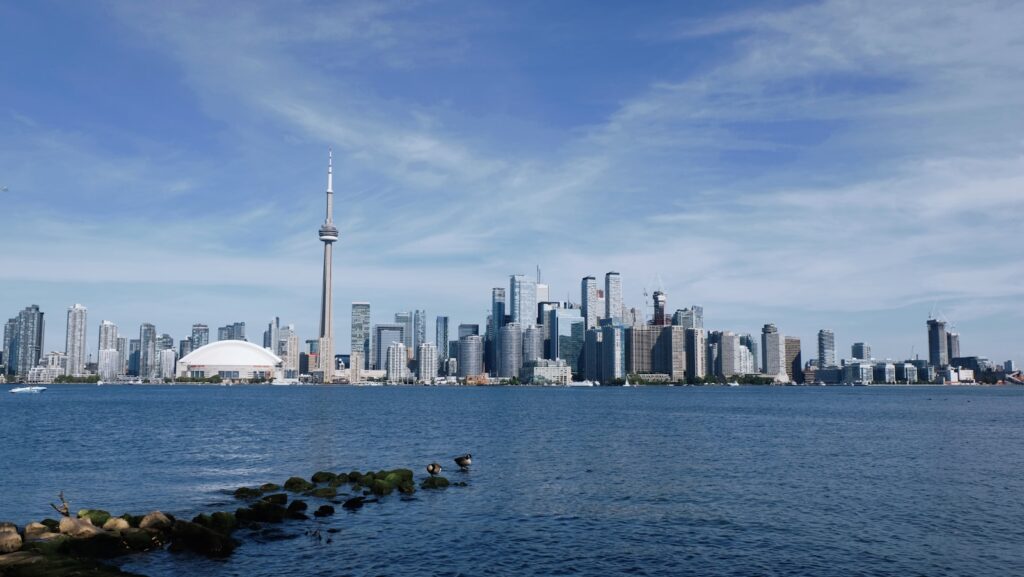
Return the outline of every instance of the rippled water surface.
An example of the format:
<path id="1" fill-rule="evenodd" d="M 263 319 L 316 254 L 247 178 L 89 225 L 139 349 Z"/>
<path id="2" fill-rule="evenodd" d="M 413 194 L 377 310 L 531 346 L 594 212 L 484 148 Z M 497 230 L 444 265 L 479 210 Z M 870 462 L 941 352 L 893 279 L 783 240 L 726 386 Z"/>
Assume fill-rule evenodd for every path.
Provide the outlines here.
<path id="1" fill-rule="evenodd" d="M 226 561 L 163 552 L 131 556 L 122 567 L 148 575 L 534 575 L 1008 575 L 1024 573 L 1024 388 L 643 388 L 547 389 L 525 388 L 159 387 L 54 386 L 41 395 L 1 395 L 0 408 L 0 519 L 23 523 L 50 515 L 48 504 L 64 489 L 74 509 L 88 507 L 141 513 L 158 508 L 182 516 L 239 506 L 225 491 L 325 469 L 339 471 L 410 467 L 419 474 L 432 459 L 441 462 L 452 480 L 465 480 L 469 487 L 397 497 L 322 521 L 287 522 L 274 534 L 241 533 L 243 545 Z M 467 451 L 475 457 L 471 473 L 456 473 L 450 457 Z M 341 529 L 327 542 L 308 533 L 316 527 Z"/>

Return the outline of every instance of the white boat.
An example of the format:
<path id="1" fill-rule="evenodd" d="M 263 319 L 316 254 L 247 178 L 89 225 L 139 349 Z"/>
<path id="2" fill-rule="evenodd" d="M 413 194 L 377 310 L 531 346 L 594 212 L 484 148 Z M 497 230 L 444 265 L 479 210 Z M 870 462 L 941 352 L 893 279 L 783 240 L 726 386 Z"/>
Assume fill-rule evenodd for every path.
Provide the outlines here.
<path id="1" fill-rule="evenodd" d="M 591 387 L 595 386 L 594 382 L 588 380 L 583 381 L 575 382 L 570 382 L 565 386 L 572 387 Z"/>
<path id="2" fill-rule="evenodd" d="M 9 393 L 39 393 L 44 391 L 48 388 L 44 386 L 29 386 L 25 387 L 19 387 L 11 389 Z"/>

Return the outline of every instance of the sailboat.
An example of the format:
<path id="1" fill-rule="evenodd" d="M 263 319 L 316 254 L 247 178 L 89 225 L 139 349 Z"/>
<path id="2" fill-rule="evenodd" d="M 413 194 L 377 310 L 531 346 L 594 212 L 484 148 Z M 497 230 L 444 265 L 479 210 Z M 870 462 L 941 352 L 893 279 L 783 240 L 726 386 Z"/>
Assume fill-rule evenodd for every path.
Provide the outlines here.
<path id="1" fill-rule="evenodd" d="M 632 387 L 633 385 L 629 382 L 628 375 L 626 375 L 625 381 L 623 385 L 625 387 Z"/>

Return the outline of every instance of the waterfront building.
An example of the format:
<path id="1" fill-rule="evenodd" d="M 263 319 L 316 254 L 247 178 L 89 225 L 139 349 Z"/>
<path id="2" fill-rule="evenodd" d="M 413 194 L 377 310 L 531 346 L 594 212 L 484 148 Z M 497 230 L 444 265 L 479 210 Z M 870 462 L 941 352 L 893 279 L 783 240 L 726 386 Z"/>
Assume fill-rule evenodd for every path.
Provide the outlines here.
<path id="1" fill-rule="evenodd" d="M 654 313 L 652 324 L 659 326 L 668 324 L 668 320 L 666 316 L 667 299 L 665 293 L 659 290 L 654 292 L 652 297 Z"/>
<path id="2" fill-rule="evenodd" d="M 156 370 L 157 358 L 156 360 L 157 348 L 156 342 L 157 336 L 155 326 L 149 323 L 143 323 L 140 327 L 140 340 L 141 346 L 140 351 L 139 376 L 144 379 L 148 379 L 152 377 Z"/>
<path id="3" fill-rule="evenodd" d="M 98 344 L 97 351 L 108 350 L 116 350 L 117 346 L 118 332 L 118 328 L 116 324 L 107 320 L 102 320 L 99 326 Z"/>
<path id="4" fill-rule="evenodd" d="M 100 379 L 106 381 L 110 381 L 114 380 L 119 376 L 121 368 L 120 365 L 120 357 L 119 352 L 115 349 L 100 349 L 98 355 L 98 367 L 97 372 Z"/>
<path id="5" fill-rule="evenodd" d="M 918 380 L 917 377 L 918 372 L 916 367 L 910 362 L 906 362 L 902 363 L 896 363 L 894 367 L 897 382 L 900 382 L 908 384 L 916 384 Z"/>
<path id="6" fill-rule="evenodd" d="M 499 358 L 501 348 L 500 341 L 501 337 L 500 330 L 505 325 L 506 313 L 506 292 L 504 288 L 496 287 L 492 289 L 492 296 L 490 321 L 487 326 L 487 339 L 485 355 L 485 362 L 489 373 L 496 376 L 498 372 Z"/>
<path id="7" fill-rule="evenodd" d="M 531 326 L 526 328 L 522 332 L 522 350 L 523 364 L 532 361 L 544 358 L 544 346 L 543 331 L 540 326 Z"/>
<path id="8" fill-rule="evenodd" d="M 192 325 L 192 330 L 191 337 L 193 350 L 198 349 L 210 343 L 209 334 L 209 329 L 207 325 L 198 323 Z"/>
<path id="9" fill-rule="evenodd" d="M 408 358 L 405 346 L 403 342 L 397 341 L 388 345 L 386 352 L 386 363 L 385 367 L 387 378 L 389 382 L 402 382 L 406 379 L 408 372 Z"/>
<path id="10" fill-rule="evenodd" d="M 600 328 L 594 327 L 586 330 L 583 360 L 584 367 L 583 374 L 585 380 L 596 382 L 604 382 L 602 371 L 602 365 L 601 358 L 603 354 L 603 333 Z"/>
<path id="11" fill-rule="evenodd" d="M 686 330 L 681 326 L 669 325 L 665 326 L 648 325 L 626 328 L 625 333 L 627 372 L 631 374 L 664 374 L 669 380 L 681 381 L 685 379 L 687 362 L 686 345 Z"/>
<path id="12" fill-rule="evenodd" d="M 790 382 L 799 383 L 804 383 L 802 365 L 801 342 L 799 338 L 787 336 L 784 339 L 785 363 L 785 369 Z"/>
<path id="13" fill-rule="evenodd" d="M 168 333 L 164 333 L 157 337 L 156 343 L 156 347 L 157 351 L 169 349 L 174 349 L 174 340 Z"/>
<path id="14" fill-rule="evenodd" d="M 73 304 L 67 311 L 66 339 L 65 354 L 67 358 L 67 363 L 65 369 L 67 375 L 78 377 L 84 375 L 86 356 L 86 336 L 87 308 L 80 304 Z"/>
<path id="15" fill-rule="evenodd" d="M 362 368 L 367 369 L 369 368 L 370 357 L 369 353 L 371 348 L 370 342 L 371 336 L 371 310 L 369 302 L 352 302 L 351 307 L 350 352 L 354 354 L 358 353 L 364 364 Z M 350 360 L 350 365 L 353 364 Z"/>
<path id="16" fill-rule="evenodd" d="M 705 332 L 703 328 L 686 328 L 686 348 L 687 358 L 686 375 L 689 380 L 701 379 L 706 376 L 706 353 L 707 345 Z"/>
<path id="17" fill-rule="evenodd" d="M 528 278 L 523 275 L 510 275 L 509 303 L 511 322 L 519 323 L 521 327 L 532 326 L 536 323 L 537 305 L 536 298 L 537 294 L 536 281 Z"/>
<path id="18" fill-rule="evenodd" d="M 627 327 L 620 322 L 614 322 L 602 326 L 600 371 L 602 382 L 610 383 L 626 378 L 626 341 L 625 332 Z"/>
<path id="19" fill-rule="evenodd" d="M 929 362 L 933 367 L 940 368 L 947 366 L 949 361 L 948 348 L 948 341 L 946 335 L 946 322 L 935 319 L 930 319 L 927 321 L 929 345 Z"/>
<path id="20" fill-rule="evenodd" d="M 446 374 L 447 360 L 450 356 L 449 337 L 449 317 L 445 316 L 436 316 L 435 341 L 438 352 L 438 369 Z"/>
<path id="21" fill-rule="evenodd" d="M 589 330 L 598 326 L 598 320 L 601 315 L 598 305 L 598 291 L 595 277 L 591 276 L 584 276 L 581 281 L 581 292 L 582 314 L 585 322 L 584 329 Z"/>
<path id="22" fill-rule="evenodd" d="M 274 380 L 280 377 L 282 360 L 270 351 L 253 343 L 231 339 L 223 341 L 218 341 L 198 348 L 188 355 L 178 360 L 174 374 L 176 378 L 206 379 L 218 376 L 225 382 L 249 382 L 253 380 L 266 381 Z"/>
<path id="23" fill-rule="evenodd" d="M 745 366 L 744 367 L 744 374 L 754 374 L 759 372 L 758 353 L 759 348 L 758 341 L 749 334 L 740 335 L 740 343 L 748 352 L 743 353 Z"/>
<path id="24" fill-rule="evenodd" d="M 711 340 L 718 343 L 717 361 L 719 365 L 715 367 L 715 375 L 727 378 L 737 375 L 742 374 L 740 348 L 746 349 L 741 346 L 739 336 L 729 331 L 720 332 L 712 331 L 714 336 Z"/>
<path id="25" fill-rule="evenodd" d="M 890 384 L 895 384 L 897 381 L 897 376 L 896 365 L 890 361 L 876 362 L 873 368 L 873 383 Z"/>
<path id="26" fill-rule="evenodd" d="M 855 342 L 851 348 L 851 357 L 856 360 L 871 360 L 871 346 L 862 342 Z"/>
<path id="27" fill-rule="evenodd" d="M 784 337 L 778 331 L 774 324 L 768 323 L 762 327 L 762 345 L 763 373 L 769 377 L 773 377 L 776 381 L 787 382 L 788 376 L 785 365 L 785 359 L 786 355 Z"/>
<path id="28" fill-rule="evenodd" d="M 404 346 L 406 325 L 401 323 L 383 323 L 374 326 L 374 336 L 372 353 L 374 356 L 373 368 L 377 370 L 387 370 L 387 349 L 390 343 L 395 342 L 401 342 Z"/>
<path id="29" fill-rule="evenodd" d="M 1013 360 L 1008 360 L 1004 362 L 1003 368 L 1005 372 L 1010 373 L 1016 372 L 1015 363 Z"/>
<path id="30" fill-rule="evenodd" d="M 554 315 L 553 311 L 560 308 L 560 303 L 548 301 L 549 302 L 542 302 L 538 304 L 538 319 L 542 334 L 543 342 L 543 358 L 549 359 L 554 358 L 552 340 L 552 333 L 554 325 Z"/>
<path id="31" fill-rule="evenodd" d="M 332 247 L 339 237 L 339 231 L 333 223 L 333 163 L 332 152 L 329 151 L 327 178 L 326 201 L 326 215 L 324 224 L 319 227 L 318 234 L 319 238 L 324 244 L 323 257 L 322 294 L 320 311 L 319 350 L 317 372 L 321 382 L 328 383 L 333 381 L 335 365 L 334 360 L 333 325 L 333 300 Z"/>
<path id="32" fill-rule="evenodd" d="M 437 346 L 433 343 L 424 342 L 418 347 L 417 360 L 417 374 L 419 382 L 430 383 L 438 376 L 438 357 Z"/>
<path id="33" fill-rule="evenodd" d="M 18 322 L 17 317 L 7 320 L 4 326 L 3 341 L 3 369 L 2 374 L 7 375 L 16 373 L 12 362 L 16 357 L 12 343 L 16 343 L 16 335 L 18 328 Z M 0 379 L 2 381 L 7 379 Z"/>
<path id="34" fill-rule="evenodd" d="M 874 375 L 874 368 L 871 362 L 855 360 L 846 364 L 842 367 L 843 383 L 850 384 L 872 384 Z"/>
<path id="35" fill-rule="evenodd" d="M 176 351 L 172 348 L 160 350 L 158 354 L 157 374 L 155 376 L 159 379 L 172 379 L 175 377 L 177 356 Z"/>
<path id="36" fill-rule="evenodd" d="M 417 351 L 420 345 L 426 342 L 426 310 L 414 310 L 413 325 L 413 349 Z"/>
<path id="37" fill-rule="evenodd" d="M 178 357 L 181 358 L 190 353 L 193 349 L 191 337 L 187 337 L 179 341 L 178 353 Z"/>
<path id="38" fill-rule="evenodd" d="M 552 317 L 552 357 L 564 359 L 575 376 L 583 373 L 582 359 L 585 342 L 585 331 L 584 326 L 585 322 L 580 309 L 570 308 L 554 309 L 549 313 Z"/>
<path id="39" fill-rule="evenodd" d="M 282 361 L 282 377 L 286 379 L 297 379 L 299 375 L 299 356 L 300 352 L 299 341 L 294 325 L 290 324 L 281 330 L 279 336 L 278 355 Z"/>
<path id="40" fill-rule="evenodd" d="M 818 355 L 817 360 L 819 369 L 836 365 L 835 346 L 835 341 L 834 332 L 830 329 L 822 329 L 818 331 Z"/>
<path id="41" fill-rule="evenodd" d="M 522 381 L 529 384 L 544 385 L 554 384 L 555 385 L 566 385 L 572 381 L 572 371 L 564 359 L 549 360 L 551 359 L 542 359 L 525 364 L 523 371 Z"/>
<path id="42" fill-rule="evenodd" d="M 483 339 L 477 334 L 468 334 L 459 338 L 458 365 L 458 376 L 463 378 L 478 377 L 484 374 L 483 367 Z"/>
<path id="43" fill-rule="evenodd" d="M 617 272 L 607 272 L 605 276 L 605 312 L 604 317 L 615 322 L 621 323 L 623 318 L 623 301 L 621 279 L 621 275 Z"/>
<path id="44" fill-rule="evenodd" d="M 957 358 L 961 356 L 960 351 L 960 347 L 959 334 L 955 332 L 946 332 L 947 344 L 947 354 L 949 359 Z"/>
<path id="45" fill-rule="evenodd" d="M 119 370 L 118 375 L 124 375 L 128 374 L 128 367 L 127 363 L 128 357 L 128 339 L 125 337 L 118 337 L 116 347 L 118 353 L 119 363 Z"/>
<path id="46" fill-rule="evenodd" d="M 522 329 L 518 323 L 513 322 L 506 325 L 499 330 L 500 353 L 498 360 L 498 367 L 497 376 L 504 378 L 518 378 L 523 362 L 522 339 Z"/>
<path id="47" fill-rule="evenodd" d="M 136 377 L 140 377 L 142 373 L 141 356 L 141 339 L 132 339 L 129 341 L 128 356 L 128 369 L 127 374 Z"/>

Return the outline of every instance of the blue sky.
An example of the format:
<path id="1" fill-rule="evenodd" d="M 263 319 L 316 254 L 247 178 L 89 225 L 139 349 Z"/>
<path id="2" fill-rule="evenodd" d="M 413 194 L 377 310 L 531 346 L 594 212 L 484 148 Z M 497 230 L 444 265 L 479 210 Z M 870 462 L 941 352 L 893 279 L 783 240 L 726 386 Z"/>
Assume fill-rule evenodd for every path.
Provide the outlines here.
<path id="1" fill-rule="evenodd" d="M 78 301 L 89 307 L 91 348 L 99 320 L 110 319 L 131 335 L 144 320 L 180 339 L 194 321 L 216 326 L 244 319 L 254 340 L 273 315 L 311 339 L 317 323 L 326 150 L 335 148 L 336 219 L 343 235 L 335 250 L 336 341 L 347 352 L 350 301 L 370 300 L 375 322 L 415 307 L 457 322 L 484 322 L 491 288 L 540 265 L 554 297 L 578 299 L 580 277 L 620 270 L 627 304 L 640 307 L 644 289 L 665 288 L 671 309 L 701 303 L 709 328 L 756 333 L 765 321 L 804 340 L 804 358 L 811 358 L 816 329 L 833 328 L 842 355 L 853 341 L 868 341 L 879 358 L 926 352 L 925 320 L 933 309 L 958 327 L 963 353 L 1022 360 L 1024 311 L 1024 105 L 1024 4 L 1013 2 L 614 2 L 86 3 L 0 3 L 0 187 L 4 225 L 0 230 L 0 312 L 8 316 L 34 302 L 48 313 L 47 349 L 63 350 L 65 307 Z"/>

